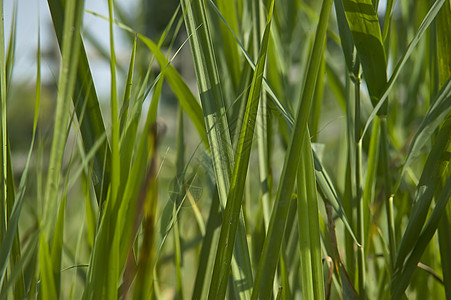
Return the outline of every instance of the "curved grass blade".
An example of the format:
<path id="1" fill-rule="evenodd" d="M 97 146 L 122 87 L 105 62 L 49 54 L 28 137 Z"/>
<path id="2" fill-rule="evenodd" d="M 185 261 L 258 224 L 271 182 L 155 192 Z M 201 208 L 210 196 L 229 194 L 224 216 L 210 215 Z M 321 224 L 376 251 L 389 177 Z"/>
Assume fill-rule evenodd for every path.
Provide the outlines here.
<path id="1" fill-rule="evenodd" d="M 400 299 L 400 298 L 409 284 L 413 273 L 417 266 L 424 252 L 430 241 L 436 232 L 443 214 L 445 213 L 445 209 L 451 197 L 451 177 L 448 178 L 442 190 L 437 199 L 436 205 L 427 223 L 418 238 L 415 245 L 399 273 L 393 278 L 392 285 L 392 292 L 391 299 Z M 447 133 L 451 134 L 451 130 Z"/>
<path id="2" fill-rule="evenodd" d="M 332 4 L 332 0 L 324 0 L 322 5 L 319 22 L 316 33 L 311 56 L 309 60 L 306 76 L 300 103 L 294 125 L 283 167 L 282 174 L 271 218 L 267 236 L 264 243 L 263 250 L 257 272 L 253 290 L 252 299 L 263 298 L 265 299 L 270 297 L 275 272 L 279 256 L 282 238 L 284 234 L 287 216 L 291 202 L 291 196 L 294 184 L 295 176 L 299 160 L 299 153 L 302 148 L 303 139 L 299 139 L 304 133 L 307 127 L 307 122 L 312 102 L 317 76 L 319 70 L 323 48 L 325 47 L 325 40 L 330 12 Z"/>
<path id="3" fill-rule="evenodd" d="M 414 37 L 410 43 L 406 51 L 402 57 L 398 62 L 389 80 L 384 89 L 383 93 L 371 113 L 367 120 L 361 137 L 363 138 L 370 124 L 380 109 L 384 104 L 399 75 L 402 68 L 412 53 L 421 38 L 437 15 L 445 1 L 446 0 L 437 0 L 433 5 L 426 16 L 423 20 L 419 28 Z"/>
<path id="4" fill-rule="evenodd" d="M 397 189 L 399 186 L 403 175 L 412 162 L 421 155 L 424 146 L 438 127 L 440 125 L 451 109 L 451 77 L 444 85 L 431 102 L 433 105 L 429 109 L 413 139 L 408 153 L 399 179 L 397 185 Z"/>
<path id="5" fill-rule="evenodd" d="M 377 104 L 384 90 L 387 81 L 385 53 L 383 44 L 377 15 L 371 0 L 343 0 L 343 5 L 348 23 L 362 67 L 365 79 L 373 105 Z M 344 46 L 350 44 L 348 35 L 344 42 Z M 348 65 L 348 61 L 353 58 L 346 59 Z M 353 51 L 346 48 L 347 51 Z"/>
<path id="6" fill-rule="evenodd" d="M 199 136 L 203 138 L 207 134 L 203 120 L 202 110 L 199 104 L 189 88 L 178 72 L 175 70 L 156 44 L 148 38 L 142 35 L 138 34 L 138 36 L 155 56 L 159 64 L 162 69 L 162 73 L 170 85 L 180 104 L 187 114 L 195 126 L 199 134 Z"/>
<path id="7" fill-rule="evenodd" d="M 255 70 L 247 103 L 242 127 L 236 153 L 234 170 L 231 179 L 231 185 L 227 200 L 218 246 L 209 294 L 209 299 L 223 299 L 225 296 L 232 255 L 234 247 L 237 230 L 239 223 L 239 218 L 249 163 L 251 148 L 254 132 L 260 95 L 262 90 L 262 81 L 266 58 L 272 15 L 275 1 L 271 1 L 269 5 L 268 17 L 259 55 L 257 66 Z"/>
<path id="8" fill-rule="evenodd" d="M 81 43 L 76 50 L 79 56 L 77 67 L 75 90 L 80 92 L 77 97 L 71 97 L 81 126 L 81 133 L 86 153 L 92 148 L 98 138 L 106 133 L 101 111 L 85 50 Z M 92 181 L 94 185 L 98 204 L 102 204 L 106 200 L 108 186 L 110 183 L 110 151 L 108 142 L 106 139 L 104 144 L 96 154 L 94 161 L 94 169 Z M 64 6 L 60 0 L 47 0 L 48 3 L 54 27 L 60 48 L 63 49 Z M 79 35 L 79 31 L 75 34 Z"/>
<path id="9" fill-rule="evenodd" d="M 448 152 L 451 141 L 451 118 L 448 116 L 438 135 L 432 150 L 427 160 L 417 187 L 417 190 L 413 208 L 409 218 L 409 222 L 403 236 L 397 253 L 394 272 L 392 282 L 392 297 L 393 297 L 403 292 L 406 286 L 406 277 L 411 275 L 405 275 L 407 265 L 407 261 L 413 260 L 411 252 L 420 251 L 425 251 L 416 249 L 422 245 L 426 246 L 430 238 L 425 240 L 420 239 L 421 235 L 425 234 L 427 226 L 433 226 L 432 222 L 436 222 L 438 227 L 438 219 L 435 219 L 431 216 L 426 227 L 422 230 L 424 224 L 427 216 L 432 199 L 437 190 L 439 180 L 446 174 L 446 163 L 449 159 L 446 154 Z M 448 177 L 446 185 L 441 193 L 441 197 L 446 196 L 447 190 L 451 184 Z M 440 200 L 437 200 L 437 204 L 434 213 L 439 206 Z M 434 217 L 439 219 L 439 216 Z"/>

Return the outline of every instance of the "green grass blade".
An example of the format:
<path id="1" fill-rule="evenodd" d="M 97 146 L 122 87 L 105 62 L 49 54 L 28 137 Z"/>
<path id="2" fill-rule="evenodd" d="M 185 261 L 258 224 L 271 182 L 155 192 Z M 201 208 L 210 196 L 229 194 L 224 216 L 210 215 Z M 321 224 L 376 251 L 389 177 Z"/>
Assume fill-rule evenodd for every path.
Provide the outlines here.
<path id="1" fill-rule="evenodd" d="M 389 80 L 384 89 L 383 93 L 371 113 L 367 120 L 362 134 L 362 138 L 363 138 L 370 124 L 380 109 L 384 104 L 399 75 L 401 70 L 417 45 L 423 35 L 429 27 L 437 15 L 445 1 L 446 0 L 437 0 L 430 9 L 427 15 L 426 15 L 412 40 L 410 42 L 408 47 L 402 57 L 398 62 Z"/>
<path id="2" fill-rule="evenodd" d="M 208 289 L 213 271 L 216 248 L 219 240 L 220 230 L 219 230 L 222 222 L 222 218 L 217 191 L 215 189 L 206 226 L 206 232 L 203 238 L 202 247 L 199 257 L 199 264 L 197 270 L 192 297 L 192 299 L 207 299 L 208 293 Z"/>
<path id="3" fill-rule="evenodd" d="M 400 178 L 398 181 L 397 187 L 399 187 L 402 176 L 413 161 L 421 155 L 425 144 L 429 141 L 431 136 L 442 122 L 451 109 L 451 79 L 448 80 L 437 94 L 435 98 L 431 101 L 432 105 L 429 109 L 413 139 L 402 170 Z"/>
<path id="4" fill-rule="evenodd" d="M 451 205 L 449 202 L 445 209 L 444 215 L 443 215 L 439 225 L 438 232 L 441 262 L 442 264 L 443 281 L 446 295 L 448 299 L 451 297 L 451 259 L 449 255 L 451 252 Z"/>
<path id="5" fill-rule="evenodd" d="M 206 132 L 205 126 L 203 121 L 202 110 L 199 104 L 189 88 L 178 72 L 172 67 L 167 59 L 156 44 L 148 38 L 139 34 L 138 36 L 155 56 L 161 68 L 165 78 L 168 82 L 178 99 L 180 104 L 187 114 L 195 126 L 201 138 L 205 137 L 207 133 Z M 208 144 L 206 141 L 206 145 L 208 148 Z"/>
<path id="6" fill-rule="evenodd" d="M 290 111 L 277 96 L 276 94 L 269 84 L 266 78 L 264 76 L 263 81 L 263 85 L 265 90 L 271 98 L 276 106 L 288 123 L 294 124 L 294 119 Z M 233 34 L 238 45 L 246 60 L 255 71 L 256 66 L 250 55 L 248 53 L 240 40 L 237 35 L 236 35 L 229 26 L 229 29 Z M 216 6 L 211 0 L 207 0 L 210 6 L 216 14 L 224 23 L 224 24 L 228 25 L 227 22 L 221 14 Z"/>
<path id="7" fill-rule="evenodd" d="M 61 279 L 60 280 L 61 274 L 62 254 L 64 230 L 65 212 L 67 197 L 64 195 L 59 208 L 51 246 L 50 253 L 52 265 L 53 278 L 56 290 L 57 295 L 60 295 Z"/>
<path id="8" fill-rule="evenodd" d="M 424 233 L 426 229 L 422 229 L 426 219 L 430 204 L 435 193 L 439 182 L 446 172 L 446 168 L 443 163 L 448 160 L 445 154 L 449 150 L 451 131 L 451 120 L 448 116 L 438 135 L 432 150 L 429 155 L 428 159 L 423 170 L 422 175 L 418 184 L 413 208 L 409 218 L 409 222 L 403 236 L 397 253 L 392 285 L 393 296 L 403 292 L 406 286 L 403 282 L 406 278 L 404 274 L 406 267 L 406 260 L 411 259 L 409 253 L 420 250 L 415 250 L 417 244 L 427 243 L 430 240 L 424 241 L 420 240 L 420 234 Z M 446 195 L 446 187 L 442 190 L 442 194 Z M 434 220 L 431 215 L 428 224 Z M 439 201 L 437 201 L 437 209 Z"/>
<path id="9" fill-rule="evenodd" d="M 363 190 L 363 204 L 364 216 L 365 224 L 364 245 L 368 245 L 368 238 L 371 219 L 371 215 L 370 208 L 372 204 L 375 197 L 375 180 L 377 171 L 379 150 L 379 135 L 380 125 L 379 118 L 376 118 L 373 124 L 373 128 L 371 134 L 368 156 L 367 170 L 366 173 L 365 184 Z M 363 250 L 368 251 L 368 246 Z"/>
<path id="10" fill-rule="evenodd" d="M 12 75 L 15 59 L 16 41 L 17 37 L 17 21 L 18 3 L 14 1 L 11 24 L 10 37 L 8 45 L 8 50 L 6 58 L 6 83 L 8 90 L 11 82 L 12 76 Z"/>
<path id="11" fill-rule="evenodd" d="M 328 197 L 327 199 L 331 202 L 334 208 L 350 233 L 356 243 L 359 244 L 343 210 L 341 202 L 330 179 L 317 156 L 314 155 L 315 168 L 317 177 L 318 185 Z M 283 104 L 269 84 L 266 78 L 263 78 L 264 82 L 263 85 L 266 91 L 286 121 L 290 128 L 294 125 L 294 119 L 290 110 Z M 255 70 L 255 65 L 252 59 L 245 49 L 239 39 L 229 26 L 229 29 L 234 35 L 239 47 L 244 55 L 250 66 Z M 212 1 L 209 1 L 210 7 L 212 7 L 214 12 L 222 19 L 225 24 L 228 24 L 220 13 L 218 9 Z"/>
<path id="12" fill-rule="evenodd" d="M 36 264 L 33 264 L 33 258 L 37 258 L 36 257 L 38 253 L 39 236 L 39 232 L 34 232 L 30 238 L 27 246 L 23 248 L 21 254 L 16 263 L 16 266 L 8 276 L 8 280 L 2 287 L 0 294 L 0 299 L 7 299 L 7 296 L 10 289 L 14 284 L 22 284 L 22 288 L 26 287 L 22 281 L 24 270 L 29 271 L 30 266 L 36 267 Z M 28 292 L 31 294 L 30 289 Z M 31 274 L 34 276 L 35 274 Z"/>
<path id="13" fill-rule="evenodd" d="M 225 208 L 230 185 L 230 177 L 232 172 L 233 162 L 233 158 L 232 147 L 225 106 L 216 61 L 208 20 L 205 9 L 205 2 L 201 0 L 192 1 L 184 0 L 181 2 L 185 17 L 185 25 L 190 38 L 190 44 L 202 107 L 204 116 L 204 120 L 206 125 L 217 185 L 222 206 Z M 246 235 L 246 230 L 244 222 L 244 218 L 241 213 L 239 220 L 239 225 L 234 258 L 232 265 L 232 271 L 234 280 L 242 285 L 240 292 L 243 297 L 248 297 L 251 286 L 252 278 L 252 272 Z"/>
<path id="14" fill-rule="evenodd" d="M 183 0 L 181 2 L 185 17 L 185 23 L 187 31 L 190 36 L 190 44 L 193 56 L 198 87 L 202 105 L 206 127 L 208 131 L 209 142 L 216 174 L 221 202 L 225 205 L 225 201 L 229 187 L 229 179 L 233 163 L 231 144 L 223 99 L 215 57 L 203 1 L 199 0 L 193 1 Z"/>
<path id="15" fill-rule="evenodd" d="M 302 289 L 303 299 L 325 299 L 325 293 L 323 276 L 319 225 L 317 196 L 315 175 L 312 150 L 309 138 L 308 128 L 304 134 L 304 140 L 301 151 L 297 177 L 298 193 L 299 242 L 300 252 Z"/>
<path id="16" fill-rule="evenodd" d="M 237 19 L 237 14 L 235 5 L 225 0 L 217 0 L 217 5 L 227 24 L 221 23 L 221 27 L 222 41 L 224 45 L 224 54 L 227 62 L 227 66 L 231 79 L 234 90 L 237 91 L 240 83 L 241 62 L 239 55 L 239 51 L 233 35 L 228 29 L 228 27 L 232 28 L 233 32 L 239 32 L 239 29 Z"/>
<path id="17" fill-rule="evenodd" d="M 427 223 L 418 238 L 415 245 L 399 273 L 394 278 L 392 282 L 392 292 L 391 299 L 399 299 L 402 295 L 409 284 L 411 277 L 419 262 L 424 252 L 430 241 L 436 232 L 439 225 L 439 223 L 451 196 L 451 177 L 448 177 L 443 189 L 437 198 L 437 203 Z M 451 131 L 448 131 L 449 136 Z"/>
<path id="18" fill-rule="evenodd" d="M 6 69 L 5 46 L 4 27 L 4 23 L 3 0 L 0 3 L 1 6 L 0 11 L 1 20 L 0 31 L 0 99 L 1 113 L 0 117 L 1 153 L 1 183 L 1 214 L 0 221 L 1 231 L 0 233 L 2 240 L 7 228 L 7 196 L 8 186 L 7 182 L 8 178 L 8 148 L 7 125 L 7 100 Z"/>
<path id="19" fill-rule="evenodd" d="M 58 296 L 54 280 L 53 268 L 49 250 L 47 244 L 46 238 L 44 232 L 41 232 L 39 242 L 39 261 L 41 277 L 41 280 L 39 292 L 42 296 L 43 299 L 57 299 Z"/>
<path id="20" fill-rule="evenodd" d="M 111 84 L 110 102 L 111 110 L 111 156 L 112 160 L 111 162 L 112 170 L 111 174 L 110 197 L 111 206 L 115 207 L 118 200 L 118 192 L 120 184 L 120 164 L 119 141 L 119 131 L 118 108 L 117 97 L 116 74 L 116 59 L 114 43 L 113 26 L 113 0 L 108 0 L 109 20 L 109 30 L 110 52 L 110 62 Z"/>
<path id="21" fill-rule="evenodd" d="M 447 80 L 451 77 L 451 16 L 451 8 L 448 2 L 448 5 L 445 5 L 440 11 L 437 16 L 437 45 L 438 63 L 439 81 L 438 83 L 440 88 L 444 85 Z"/>
<path id="22" fill-rule="evenodd" d="M 76 77 L 75 90 L 80 92 L 72 99 L 81 127 L 81 132 L 85 149 L 85 153 L 89 151 L 98 139 L 106 133 L 102 115 L 95 88 L 84 47 L 81 43 L 76 50 L 79 54 Z M 94 185 L 98 203 L 100 204 L 104 202 L 106 198 L 108 185 L 110 184 L 110 148 L 106 139 L 104 144 L 96 154 L 94 162 L 94 169 L 92 181 Z M 53 23 L 60 49 L 64 48 L 63 47 L 64 8 L 61 1 L 57 0 L 47 0 L 49 7 Z"/>
<path id="23" fill-rule="evenodd" d="M 43 226 L 48 239 L 51 238 L 53 229 L 56 221 L 56 210 L 58 199 L 58 194 L 59 180 L 66 140 L 66 129 L 68 121 L 70 101 L 74 92 L 77 67 L 78 63 L 80 39 L 79 30 L 81 24 L 83 5 L 84 1 L 68 1 L 66 5 L 64 31 L 63 29 L 62 63 L 60 75 L 58 84 L 59 90 L 55 115 L 55 124 L 52 143 L 45 193 L 46 204 L 45 205 Z"/>
<path id="24" fill-rule="evenodd" d="M 259 55 L 257 67 L 254 73 L 251 88 L 247 102 L 243 123 L 238 144 L 236 153 L 234 170 L 231 179 L 231 185 L 227 200 L 227 205 L 224 212 L 224 216 L 221 231 L 209 295 L 209 299 L 223 299 L 225 296 L 232 255 L 237 231 L 247 173 L 248 167 L 258 108 L 262 87 L 262 81 L 266 58 L 274 1 L 270 1 L 268 17 Z"/>
<path id="25" fill-rule="evenodd" d="M 359 245 L 359 243 L 347 217 L 341 200 L 328 174 L 322 165 L 316 153 L 313 150 L 314 160 L 314 164 L 316 176 L 317 183 L 322 193 L 324 200 L 332 206 L 336 212 L 338 216 L 343 222 L 346 229 L 349 233 L 356 244 Z"/>
<path id="26" fill-rule="evenodd" d="M 20 214 L 27 185 L 29 167 L 35 142 L 37 123 L 38 122 L 41 94 L 40 90 L 41 86 L 41 63 L 40 30 L 40 26 L 38 25 L 37 33 L 38 39 L 36 58 L 37 63 L 36 84 L 36 92 L 32 139 L 29 150 L 24 170 L 19 184 L 18 191 L 15 195 L 14 204 L 9 212 L 9 215 L 7 232 L 1 236 L 0 257 L 1 264 L 0 265 L 0 286 L 3 282 L 3 281 L 10 252 L 15 242 L 12 238 L 18 238 L 18 235 L 12 236 L 17 232 Z M 20 258 L 20 253 L 16 253 L 16 257 Z M 21 284 L 19 280 L 19 284 Z"/>
<path id="27" fill-rule="evenodd" d="M 136 46 L 137 37 L 135 35 L 135 39 L 133 41 L 133 45 L 132 52 L 129 65 L 124 93 L 119 117 L 120 121 L 120 134 L 121 132 L 121 135 L 125 128 L 125 124 L 127 123 L 128 109 L 129 111 L 131 92 L 132 88 L 133 76 L 134 66 L 135 64 Z"/>
<path id="28" fill-rule="evenodd" d="M 173 202 L 173 218 L 177 220 L 177 206 L 179 206 L 183 200 L 182 197 L 185 193 L 184 173 L 185 159 L 185 146 L 184 136 L 185 132 L 184 130 L 183 111 L 180 106 L 178 107 L 177 118 L 178 127 L 177 134 L 177 142 L 176 149 L 177 153 L 176 164 L 176 173 L 175 182 L 179 183 L 173 187 L 176 192 Z M 182 263 L 183 255 L 181 248 L 181 237 L 179 227 L 181 223 L 177 221 L 174 224 L 173 239 L 174 237 L 174 245 L 177 285 L 177 295 L 178 299 L 183 299 Z"/>
<path id="29" fill-rule="evenodd" d="M 354 46 L 354 42 L 353 37 L 346 18 L 345 10 L 343 6 L 343 1 L 334 1 L 334 4 L 336 13 L 339 32 L 342 50 L 344 55 L 347 68 L 350 73 L 353 73 L 356 63 L 356 54 Z"/>
<path id="30" fill-rule="evenodd" d="M 373 105 L 376 105 L 383 92 L 387 82 L 385 53 L 382 40 L 377 14 L 373 7 L 371 0 L 344 0 L 343 4 L 350 31 L 351 31 L 362 67 L 365 79 Z M 350 44 L 346 39 L 344 45 Z M 349 55 L 345 53 L 345 57 Z M 347 40 L 350 37 L 346 36 Z"/>
<path id="31" fill-rule="evenodd" d="M 263 298 L 270 298 L 274 275 L 280 251 L 281 243 L 286 223 L 286 218 L 290 205 L 292 191 L 299 159 L 298 153 L 302 147 L 303 140 L 298 137 L 303 135 L 307 127 L 307 122 L 312 102 L 317 76 L 319 70 L 323 48 L 325 47 L 325 39 L 332 2 L 329 0 L 325 0 L 322 5 L 321 12 L 311 56 L 309 61 L 299 107 L 288 149 L 287 155 L 285 157 L 281 178 L 267 236 L 265 240 L 262 254 L 255 279 L 252 299 Z"/>

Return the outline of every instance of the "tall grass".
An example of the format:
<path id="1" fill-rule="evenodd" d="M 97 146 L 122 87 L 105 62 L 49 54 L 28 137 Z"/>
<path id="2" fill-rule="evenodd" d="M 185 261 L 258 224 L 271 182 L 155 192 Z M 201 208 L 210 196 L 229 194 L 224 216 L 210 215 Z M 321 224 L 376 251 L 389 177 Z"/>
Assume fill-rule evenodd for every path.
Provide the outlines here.
<path id="1" fill-rule="evenodd" d="M 17 162 L 22 149 L 15 141 L 25 133 L 18 131 L 14 105 L 22 105 L 20 78 L 14 77 L 17 6 L 12 19 L 5 18 L 1 1 L 0 51 L 1 163 L 0 299 L 117 299 L 225 299 L 451 299 L 451 166 L 451 1 L 441 0 L 425 2 L 387 1 L 383 10 L 378 0 L 266 1 L 181 0 L 169 14 L 163 30 L 141 31 L 153 21 L 145 17 L 149 4 L 143 1 L 132 19 L 112 0 L 108 0 L 108 15 L 84 10 L 84 1 L 47 0 L 61 56 L 54 100 L 41 82 L 41 28 L 37 27 L 36 78 L 34 85 L 34 115 L 19 117 L 33 119 L 26 163 L 21 169 Z M 104 58 L 110 67 L 110 91 L 108 99 L 102 99 L 93 78 L 91 56 L 84 46 L 103 47 L 93 41 L 82 18 L 88 14 L 108 24 L 109 46 Z M 128 60 L 118 59 L 116 29 L 122 30 L 130 50 Z M 49 135 L 43 117 L 51 101 L 55 101 Z M 5 20 L 11 20 L 9 41 L 5 41 Z"/>

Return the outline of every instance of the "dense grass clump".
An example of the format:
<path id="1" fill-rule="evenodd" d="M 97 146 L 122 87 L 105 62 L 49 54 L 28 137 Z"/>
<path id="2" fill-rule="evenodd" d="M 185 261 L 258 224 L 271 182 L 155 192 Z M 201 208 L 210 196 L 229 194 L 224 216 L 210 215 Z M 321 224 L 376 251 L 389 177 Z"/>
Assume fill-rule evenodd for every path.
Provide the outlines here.
<path id="1" fill-rule="evenodd" d="M 451 299 L 451 25 L 451 2 L 447 0 L 424 1 L 330 0 L 317 1 L 267 0 L 246 1 L 215 0 L 140 1 L 135 14 L 108 0 L 108 15 L 86 10 L 84 0 L 47 0 L 60 64 L 52 85 L 41 83 L 41 28 L 37 27 L 36 78 L 31 88 L 15 76 L 16 17 L 12 17 L 11 33 L 5 34 L 3 21 L 0 27 L 1 180 L 0 255 L 0 299 L 173 299 L 434 299 Z M 110 92 L 98 90 L 93 54 L 85 49 L 95 49 L 109 68 Z M 99 43 L 83 20 L 88 15 L 108 23 L 109 45 Z M 129 50 L 126 59 L 117 54 L 118 29 Z"/>

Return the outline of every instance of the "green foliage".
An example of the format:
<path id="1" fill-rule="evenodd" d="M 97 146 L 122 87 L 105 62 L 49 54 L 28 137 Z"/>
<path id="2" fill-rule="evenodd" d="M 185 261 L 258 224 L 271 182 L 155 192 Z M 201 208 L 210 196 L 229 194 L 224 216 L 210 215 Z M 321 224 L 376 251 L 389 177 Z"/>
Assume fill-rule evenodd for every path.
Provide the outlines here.
<path id="1" fill-rule="evenodd" d="M 375 0 L 341 0 L 331 0 L 299 2 L 291 0 L 265 1 L 181 0 L 178 7 L 158 20 L 169 20 L 165 28 L 151 26 L 146 17 L 161 3 L 150 5 L 143 1 L 132 19 L 114 0 L 108 0 L 108 16 L 84 10 L 84 1 L 47 0 L 61 56 L 54 98 L 41 79 L 41 54 L 40 27 L 37 31 L 35 98 L 33 117 L 23 111 L 20 119 L 29 119 L 30 140 L 15 144 L 14 105 L 25 105 L 20 95 L 31 94 L 14 72 L 18 5 L 13 11 L 9 41 L 5 41 L 3 1 L 0 1 L 0 138 L 1 142 L 0 299 L 184 299 L 383 299 L 424 298 L 451 299 L 451 202 L 451 51 L 451 1 L 387 1 L 384 11 Z M 109 46 L 99 50 L 110 67 L 110 97 L 101 97 L 93 77 L 96 66 L 86 45 L 104 47 L 90 38 L 92 29 L 82 19 L 87 14 L 109 24 Z M 126 63 L 118 53 L 118 29 L 129 51 Z M 51 106 L 52 121 L 44 120 Z M 21 152 L 28 153 L 21 167 Z"/>

